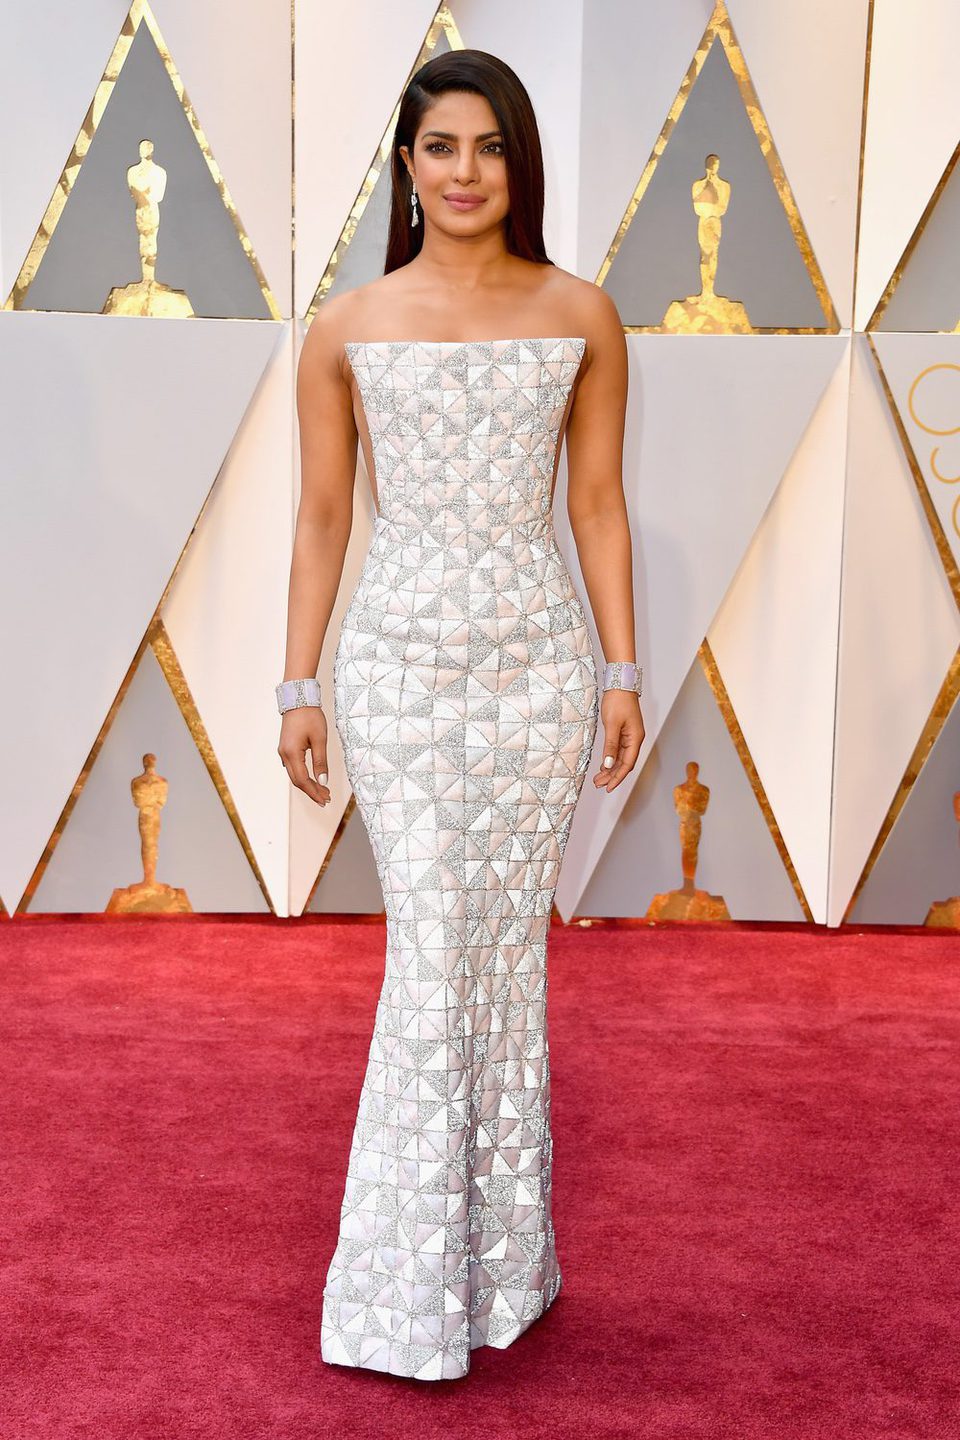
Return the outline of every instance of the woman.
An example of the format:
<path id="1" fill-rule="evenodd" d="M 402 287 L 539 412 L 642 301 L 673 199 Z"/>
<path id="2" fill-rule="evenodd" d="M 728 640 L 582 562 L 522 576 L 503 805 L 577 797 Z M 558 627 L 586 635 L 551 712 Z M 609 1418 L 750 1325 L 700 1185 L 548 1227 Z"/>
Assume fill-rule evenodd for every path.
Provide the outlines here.
<path id="1" fill-rule="evenodd" d="M 539 138 L 528 94 L 508 65 L 483 51 L 464 50 L 433 58 L 413 76 L 400 106 L 392 159 L 393 200 L 385 276 L 322 305 L 305 339 L 297 377 L 303 480 L 291 575 L 280 755 L 295 786 L 327 805 L 327 723 L 315 677 L 350 533 L 358 441 L 378 510 L 362 572 L 340 628 L 334 664 L 335 719 L 347 770 L 383 886 L 387 933 L 385 972 L 350 1151 L 338 1241 L 324 1289 L 320 1352 L 326 1361 L 429 1380 L 465 1376 L 473 1347 L 506 1347 L 551 1304 L 561 1285 L 551 1213 L 552 1146 L 546 1008 L 546 945 L 560 863 L 602 715 L 605 755 L 593 783 L 610 793 L 633 768 L 644 736 L 635 671 L 631 544 L 620 473 L 628 364 L 622 326 L 610 296 L 549 262 L 542 241 L 543 177 Z M 600 686 L 582 606 L 556 542 L 550 505 L 564 432 L 568 456 L 568 511 L 607 664 Z"/>

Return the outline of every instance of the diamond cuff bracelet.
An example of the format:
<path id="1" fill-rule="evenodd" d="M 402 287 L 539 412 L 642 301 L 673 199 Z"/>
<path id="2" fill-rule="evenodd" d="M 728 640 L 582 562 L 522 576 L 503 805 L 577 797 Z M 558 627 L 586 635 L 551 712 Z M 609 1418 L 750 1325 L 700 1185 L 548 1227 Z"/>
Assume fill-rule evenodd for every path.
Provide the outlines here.
<path id="1" fill-rule="evenodd" d="M 279 713 L 283 714 L 290 709 L 306 706 L 321 706 L 320 683 L 315 677 L 282 681 L 275 689 Z"/>
<path id="2" fill-rule="evenodd" d="M 607 662 L 605 666 L 603 690 L 616 689 L 634 690 L 639 696 L 642 692 L 642 667 L 638 667 L 634 662 Z"/>

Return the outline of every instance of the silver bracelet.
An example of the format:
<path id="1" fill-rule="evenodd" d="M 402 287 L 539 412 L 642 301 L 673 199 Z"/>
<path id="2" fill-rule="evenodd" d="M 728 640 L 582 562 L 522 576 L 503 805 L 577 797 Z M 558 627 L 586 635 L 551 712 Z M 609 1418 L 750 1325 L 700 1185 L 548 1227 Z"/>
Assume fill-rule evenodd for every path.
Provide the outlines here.
<path id="1" fill-rule="evenodd" d="M 275 690 L 279 712 L 283 714 L 288 710 L 305 706 L 321 706 L 320 682 L 315 678 L 285 680 L 278 684 Z"/>
<path id="2" fill-rule="evenodd" d="M 622 689 L 635 691 L 639 696 L 642 692 L 642 667 L 638 667 L 634 662 L 620 661 L 622 662 L 606 662 L 604 674 L 603 689 L 604 693 L 610 689 Z"/>

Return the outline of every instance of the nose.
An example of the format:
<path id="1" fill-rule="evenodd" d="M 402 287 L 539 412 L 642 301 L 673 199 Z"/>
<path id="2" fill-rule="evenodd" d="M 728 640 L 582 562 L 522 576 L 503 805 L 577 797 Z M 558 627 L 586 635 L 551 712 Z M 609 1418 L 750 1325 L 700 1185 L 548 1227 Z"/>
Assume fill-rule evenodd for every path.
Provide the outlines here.
<path id="1" fill-rule="evenodd" d="M 476 156 L 476 151 L 474 147 L 465 147 L 460 150 L 455 170 L 455 183 L 465 185 L 479 179 L 479 169 Z"/>

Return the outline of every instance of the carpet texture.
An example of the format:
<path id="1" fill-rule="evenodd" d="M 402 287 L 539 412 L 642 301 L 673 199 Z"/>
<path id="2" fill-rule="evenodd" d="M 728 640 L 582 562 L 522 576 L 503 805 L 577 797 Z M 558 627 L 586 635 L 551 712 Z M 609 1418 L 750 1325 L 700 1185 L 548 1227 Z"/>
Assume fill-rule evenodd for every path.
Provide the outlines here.
<path id="1" fill-rule="evenodd" d="M 577 1435 L 682 1440 L 870 1440 L 960 1436 L 960 936 L 764 926 L 555 925 L 551 934 L 549 1007 L 554 1133 L 554 1218 L 565 1287 L 547 1314 L 505 1351 L 477 1349 L 466 1379 L 426 1383 L 322 1364 L 318 1351 L 322 1281 L 335 1239 L 349 1143 L 384 961 L 381 922 L 190 917 L 173 920 L 35 917 L 0 923 L 0 1316 L 0 1434 L 12 1440 L 305 1440 L 328 1436 L 551 1440 Z"/>

